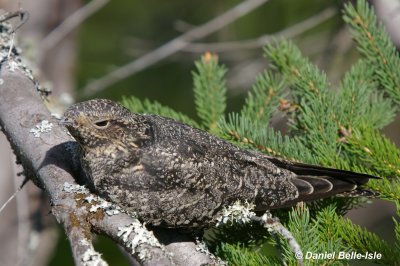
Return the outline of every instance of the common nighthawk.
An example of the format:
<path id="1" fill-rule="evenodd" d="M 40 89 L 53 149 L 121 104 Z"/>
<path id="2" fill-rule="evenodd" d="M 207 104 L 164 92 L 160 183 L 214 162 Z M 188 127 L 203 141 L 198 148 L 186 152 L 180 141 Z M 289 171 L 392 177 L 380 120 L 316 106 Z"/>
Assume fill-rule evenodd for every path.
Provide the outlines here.
<path id="1" fill-rule="evenodd" d="M 220 216 L 222 209 L 238 200 L 254 203 L 257 210 L 266 210 L 288 206 L 300 201 L 308 201 L 354 190 L 360 185 L 364 184 L 374 176 L 288 161 L 268 156 L 259 152 L 243 149 L 206 132 L 168 118 L 155 115 L 131 113 L 128 109 L 112 101 L 103 99 L 96 99 L 73 105 L 66 110 L 62 122 L 80 145 L 82 164 L 91 184 L 97 193 L 128 211 L 135 211 L 140 219 L 150 224 L 168 227 L 199 228 L 205 227 L 215 222 L 216 218 Z"/>

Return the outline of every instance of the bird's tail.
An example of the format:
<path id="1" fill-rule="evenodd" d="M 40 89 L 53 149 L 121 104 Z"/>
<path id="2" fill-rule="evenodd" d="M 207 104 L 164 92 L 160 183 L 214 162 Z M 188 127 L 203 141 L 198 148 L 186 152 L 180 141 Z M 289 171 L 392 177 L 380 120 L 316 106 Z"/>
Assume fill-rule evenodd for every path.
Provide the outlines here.
<path id="1" fill-rule="evenodd" d="M 308 201 L 335 195 L 353 196 L 376 196 L 377 194 L 361 187 L 363 185 L 367 183 L 369 179 L 377 179 L 378 177 L 366 174 L 324 167 L 301 163 L 292 162 L 276 158 L 270 157 L 268 159 L 277 166 L 284 168 L 296 174 L 297 178 L 293 179 L 293 183 L 297 188 L 299 192 L 299 196 L 294 202 L 303 201 Z"/>

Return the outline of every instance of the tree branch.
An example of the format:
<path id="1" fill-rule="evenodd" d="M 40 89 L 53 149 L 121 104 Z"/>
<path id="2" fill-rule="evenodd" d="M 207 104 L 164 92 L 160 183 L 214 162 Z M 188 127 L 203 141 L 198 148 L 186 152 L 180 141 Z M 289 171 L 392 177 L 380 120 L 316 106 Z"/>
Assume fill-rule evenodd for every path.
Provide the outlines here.
<path id="1" fill-rule="evenodd" d="M 204 37 L 222 28 L 267 2 L 269 0 L 246 0 L 220 15 L 201 25 L 192 29 L 139 58 L 123 66 L 88 84 L 82 89 L 84 96 L 88 97 L 112 85 L 117 82 L 142 70 L 179 51 L 186 47 L 190 42 Z"/>
<path id="2" fill-rule="evenodd" d="M 191 43 L 186 47 L 181 50 L 187 52 L 202 53 L 206 51 L 221 52 L 229 52 L 247 49 L 252 49 L 259 48 L 264 46 L 274 38 L 285 38 L 289 39 L 295 37 L 304 32 L 311 29 L 333 17 L 337 14 L 337 10 L 332 7 L 324 10 L 319 13 L 293 25 L 283 30 L 270 34 L 262 35 L 255 39 L 251 39 L 242 41 L 225 42 L 209 43 Z"/>
<path id="3" fill-rule="evenodd" d="M 216 42 L 200 43 L 202 42 L 192 42 L 182 49 L 183 52 L 198 53 L 203 53 L 209 51 L 220 53 L 223 52 L 236 52 L 240 50 L 257 49 L 264 46 L 274 39 L 280 38 L 291 39 L 329 20 L 338 14 L 337 9 L 333 7 L 329 7 L 314 15 L 306 19 L 296 23 L 282 30 L 268 34 L 262 35 L 256 38 L 236 41 Z M 134 55 L 136 51 L 141 53 L 148 52 L 151 50 L 143 47 L 155 45 L 149 41 L 132 37 L 131 39 L 135 42 L 131 46 L 136 46 L 126 52 L 130 55 Z"/>
<path id="4" fill-rule="evenodd" d="M 80 8 L 66 19 L 59 25 L 48 34 L 41 42 L 39 46 L 41 48 L 41 52 L 45 53 L 53 47 L 63 39 L 69 33 L 78 26 L 86 19 L 95 13 L 109 2 L 109 0 L 93 0 L 84 6 Z"/>

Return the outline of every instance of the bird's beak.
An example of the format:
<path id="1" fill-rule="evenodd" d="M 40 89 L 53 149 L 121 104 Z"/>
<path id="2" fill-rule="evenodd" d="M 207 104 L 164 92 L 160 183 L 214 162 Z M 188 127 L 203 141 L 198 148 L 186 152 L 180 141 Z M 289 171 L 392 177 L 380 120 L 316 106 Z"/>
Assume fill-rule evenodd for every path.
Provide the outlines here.
<path id="1" fill-rule="evenodd" d="M 73 121 L 71 119 L 64 117 L 62 117 L 62 118 L 59 122 L 60 125 L 67 126 L 71 126 L 73 125 Z"/>

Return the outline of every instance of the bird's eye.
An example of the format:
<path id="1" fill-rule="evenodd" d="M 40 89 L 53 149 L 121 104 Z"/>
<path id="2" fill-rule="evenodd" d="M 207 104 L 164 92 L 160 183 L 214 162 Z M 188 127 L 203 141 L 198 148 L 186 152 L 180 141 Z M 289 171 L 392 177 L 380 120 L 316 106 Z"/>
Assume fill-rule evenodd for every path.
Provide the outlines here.
<path id="1" fill-rule="evenodd" d="M 109 120 L 102 120 L 95 122 L 95 125 L 100 128 L 104 128 L 108 126 L 109 124 Z"/>

